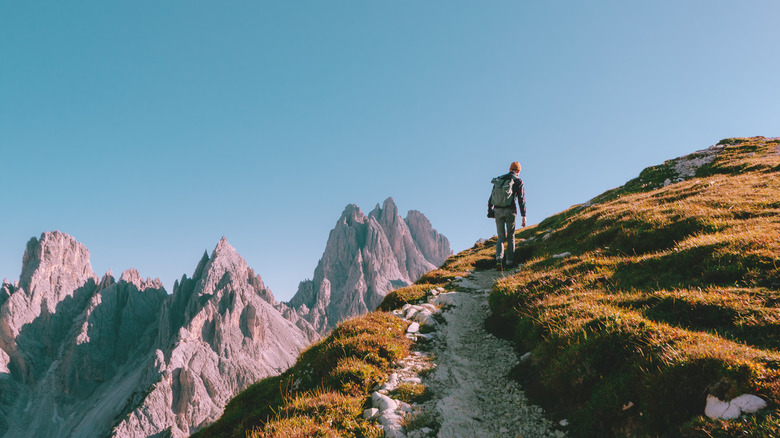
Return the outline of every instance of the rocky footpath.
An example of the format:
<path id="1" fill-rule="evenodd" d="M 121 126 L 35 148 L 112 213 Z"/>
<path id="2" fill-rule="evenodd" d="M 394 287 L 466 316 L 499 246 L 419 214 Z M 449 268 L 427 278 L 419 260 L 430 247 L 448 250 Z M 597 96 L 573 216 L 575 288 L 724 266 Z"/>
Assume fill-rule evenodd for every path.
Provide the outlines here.
<path id="1" fill-rule="evenodd" d="M 485 331 L 484 322 L 489 312 L 487 300 L 492 284 L 499 275 L 494 271 L 476 272 L 456 282 L 458 292 L 446 292 L 441 287 L 432 291 L 433 297 L 426 303 L 407 305 L 394 312 L 398 317 L 413 321 L 408 330 L 408 336 L 417 341 L 416 351 L 399 363 L 397 372 L 392 374 L 387 382 L 372 395 L 374 407 L 363 414 L 368 418 L 375 418 L 389 437 L 468 437 L 483 436 L 532 438 L 537 437 L 565 437 L 565 432 L 559 430 L 546 418 L 542 409 L 529 403 L 519 385 L 507 377 L 510 371 L 519 361 L 510 343 L 495 337 Z M 419 404 L 407 404 L 389 397 L 390 391 L 405 383 L 425 384 L 433 397 Z"/>

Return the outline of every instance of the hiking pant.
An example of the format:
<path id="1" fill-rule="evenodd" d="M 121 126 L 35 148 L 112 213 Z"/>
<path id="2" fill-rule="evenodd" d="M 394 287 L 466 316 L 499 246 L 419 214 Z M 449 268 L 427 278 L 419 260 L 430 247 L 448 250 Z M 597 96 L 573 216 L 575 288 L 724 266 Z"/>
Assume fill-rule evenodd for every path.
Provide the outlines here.
<path id="1" fill-rule="evenodd" d="M 496 245 L 496 260 L 501 261 L 504 257 L 504 243 L 508 242 L 506 253 L 506 260 L 507 264 L 512 264 L 514 255 L 515 247 L 516 212 L 514 208 L 509 208 L 497 207 L 494 209 L 498 238 Z"/>

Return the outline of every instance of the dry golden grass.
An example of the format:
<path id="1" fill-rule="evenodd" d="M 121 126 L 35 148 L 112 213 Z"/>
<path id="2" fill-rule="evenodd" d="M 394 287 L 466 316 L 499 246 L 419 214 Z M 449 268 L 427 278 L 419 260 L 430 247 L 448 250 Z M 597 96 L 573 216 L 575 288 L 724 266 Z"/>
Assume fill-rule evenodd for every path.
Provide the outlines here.
<path id="1" fill-rule="evenodd" d="M 246 434 L 250 438 L 325 437 L 382 437 L 381 431 L 361 419 L 364 403 L 364 398 L 360 396 L 347 396 L 337 391 L 316 390 L 311 392 L 301 393 L 287 399 L 285 404 L 274 419 L 265 424 L 262 428 L 256 428 Z"/>
<path id="2" fill-rule="evenodd" d="M 198 437 L 296 437 L 312 436 L 375 437 L 380 436 L 378 429 L 362 417 L 362 412 L 367 403 L 369 392 L 377 383 L 385 380 L 393 363 L 409 354 L 410 340 L 404 336 L 408 323 L 388 313 L 373 312 L 343 322 L 325 338 L 311 346 L 300 355 L 295 365 L 281 375 L 261 380 L 236 396 L 227 406 L 223 415 L 218 421 L 193 436 Z"/>

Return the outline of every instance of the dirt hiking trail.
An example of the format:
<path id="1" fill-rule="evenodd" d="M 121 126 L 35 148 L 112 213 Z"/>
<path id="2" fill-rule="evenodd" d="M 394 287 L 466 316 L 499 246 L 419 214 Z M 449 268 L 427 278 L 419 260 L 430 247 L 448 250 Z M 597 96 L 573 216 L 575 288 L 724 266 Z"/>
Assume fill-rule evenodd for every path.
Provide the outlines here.
<path id="1" fill-rule="evenodd" d="M 439 425 L 438 432 L 426 426 L 415 430 L 413 421 L 405 434 L 410 438 L 437 437 L 520 437 L 525 438 L 548 437 L 560 438 L 567 435 L 547 419 L 542 409 L 529 403 L 518 383 L 507 377 L 519 360 L 510 342 L 496 338 L 485 330 L 484 323 L 489 314 L 488 298 L 494 282 L 504 274 L 493 270 L 476 272 L 457 281 L 458 291 L 440 294 L 430 301 L 441 306 L 435 330 L 418 341 L 408 362 L 420 362 L 426 358 L 434 364 L 433 369 L 422 373 L 421 382 L 431 390 L 433 398 L 412 408 L 419 418 L 428 418 Z M 402 373 L 401 381 L 416 382 L 413 365 Z"/>

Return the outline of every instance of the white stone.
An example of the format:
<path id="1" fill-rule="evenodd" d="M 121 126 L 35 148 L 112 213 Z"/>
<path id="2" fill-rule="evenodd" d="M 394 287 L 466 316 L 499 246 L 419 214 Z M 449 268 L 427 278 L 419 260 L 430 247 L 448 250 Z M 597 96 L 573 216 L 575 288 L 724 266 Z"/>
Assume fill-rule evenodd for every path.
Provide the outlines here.
<path id="1" fill-rule="evenodd" d="M 398 373 L 391 373 L 389 377 L 388 378 L 388 384 L 394 386 L 392 387 L 396 387 L 397 386 L 399 381 L 399 377 Z"/>
<path id="2" fill-rule="evenodd" d="M 431 327 L 437 325 L 436 321 L 430 313 L 426 313 L 428 314 L 419 314 L 415 316 L 415 321 L 419 322 L 422 325 Z"/>
<path id="3" fill-rule="evenodd" d="M 378 409 L 374 408 L 370 408 L 363 411 L 363 418 L 369 420 L 374 418 L 378 415 L 379 411 Z"/>
<path id="4" fill-rule="evenodd" d="M 767 404 L 764 400 L 757 396 L 748 394 L 744 394 L 737 397 L 731 401 L 731 404 L 738 406 L 743 413 L 754 413 L 762 409 L 766 408 Z"/>
<path id="5" fill-rule="evenodd" d="M 522 362 L 524 362 L 528 360 L 532 357 L 532 353 L 531 352 L 527 352 L 521 356 L 519 360 Z"/>
<path id="6" fill-rule="evenodd" d="M 571 256 L 571 253 L 569 252 L 563 252 L 565 253 L 556 254 L 551 257 L 555 258 L 563 258 Z"/>
<path id="7" fill-rule="evenodd" d="M 705 410 L 705 415 L 710 418 L 715 419 L 734 419 L 739 417 L 741 412 L 739 407 L 728 402 L 722 401 L 712 395 L 708 395 Z"/>
<path id="8" fill-rule="evenodd" d="M 428 309 L 422 308 L 416 312 L 411 318 L 412 319 L 416 321 L 421 322 L 419 321 L 427 316 L 432 316 L 432 314 Z"/>
<path id="9" fill-rule="evenodd" d="M 387 410 L 394 410 L 398 407 L 396 401 L 385 395 L 378 392 L 373 392 L 371 398 L 372 396 L 372 405 L 378 409 L 383 412 Z"/>
<path id="10" fill-rule="evenodd" d="M 449 293 L 443 293 L 433 299 L 432 304 L 440 306 L 449 306 L 456 305 L 457 301 L 456 302 L 457 292 L 451 292 Z"/>
<path id="11" fill-rule="evenodd" d="M 418 333 L 420 329 L 420 326 L 418 322 L 412 322 L 407 329 L 407 333 L 411 333 L 412 334 Z"/>
<path id="12" fill-rule="evenodd" d="M 380 423 L 384 426 L 383 430 L 386 437 L 391 438 L 405 438 L 402 425 L 403 418 L 394 410 L 387 410 L 380 413 L 379 418 Z"/>
<path id="13" fill-rule="evenodd" d="M 436 307 L 436 306 L 430 303 L 425 303 L 420 306 L 432 313 L 436 313 L 439 311 Z"/>

